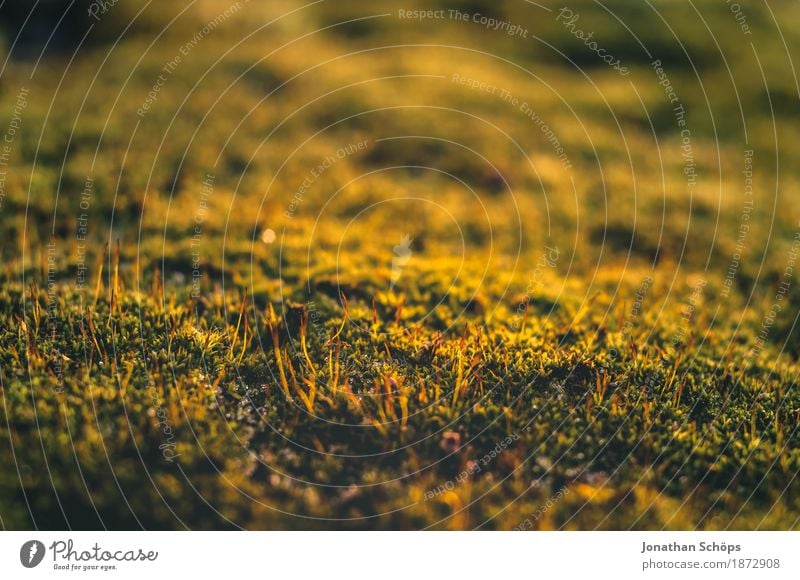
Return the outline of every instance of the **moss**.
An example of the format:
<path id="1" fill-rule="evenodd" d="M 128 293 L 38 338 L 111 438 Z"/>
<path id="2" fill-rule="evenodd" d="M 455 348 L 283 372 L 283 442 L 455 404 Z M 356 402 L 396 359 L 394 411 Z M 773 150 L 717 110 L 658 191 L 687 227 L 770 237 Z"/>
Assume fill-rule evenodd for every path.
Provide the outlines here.
<path id="1" fill-rule="evenodd" d="M 643 54 L 590 1 L 574 7 L 631 70 L 632 85 L 618 82 L 556 22 L 542 21 L 538 33 L 583 63 L 594 84 L 535 45 L 451 20 L 407 26 L 376 19 L 322 31 L 295 42 L 297 27 L 341 22 L 344 13 L 325 6 L 256 32 L 273 8 L 253 4 L 208 36 L 171 74 L 146 115 L 137 113 L 163 66 L 224 3 L 207 2 L 149 48 L 155 20 L 122 39 L 104 66 L 108 47 L 89 46 L 70 65 L 66 83 L 57 82 L 66 63 L 48 54 L 34 78 L 16 56 L 3 79 L 4 111 L 10 112 L 16 87 L 31 87 L 0 210 L 0 395 L 0 515 L 5 528 L 390 529 L 513 529 L 526 522 L 537 529 L 797 529 L 800 494 L 792 493 L 800 462 L 796 292 L 793 276 L 774 325 L 765 319 L 786 276 L 798 207 L 797 181 L 782 179 L 777 208 L 762 191 L 752 211 L 746 246 L 733 267 L 742 217 L 742 128 L 736 123 L 741 101 L 761 183 L 774 179 L 773 123 L 758 82 L 733 91 L 701 88 L 666 28 L 651 36 L 691 119 L 700 184 L 689 194 L 675 118 Z M 534 122 L 500 99 L 451 81 L 456 62 L 460 76 L 484 81 L 530 103 L 568 151 L 569 169 Z M 704 76 L 728 75 L 681 7 L 660 6 L 698 54 Z M 386 42 L 429 43 L 467 37 L 474 49 L 518 56 L 540 79 L 487 57 L 440 47 L 385 48 Z M 756 16 L 768 79 L 788 77 L 778 37 Z M 502 8 L 481 0 L 461 7 L 524 23 L 530 6 Z M 741 78 L 761 78 L 749 55 L 728 60 Z M 776 88 L 769 94 L 783 116 L 791 92 Z M 626 8 L 625 16 L 636 30 L 653 23 Z M 737 36 L 720 34 L 723 48 L 739 55 Z M 776 129 L 782 138 L 798 127 L 787 114 Z M 782 139 L 782 155 L 799 155 L 797 139 Z M 715 11 L 714 26 L 731 28 L 730 13 Z M 363 17 L 361 3 L 348 3 L 348 12 Z M 624 141 L 611 112 L 622 114 Z M 794 9 L 775 6 L 780 21 Z"/>

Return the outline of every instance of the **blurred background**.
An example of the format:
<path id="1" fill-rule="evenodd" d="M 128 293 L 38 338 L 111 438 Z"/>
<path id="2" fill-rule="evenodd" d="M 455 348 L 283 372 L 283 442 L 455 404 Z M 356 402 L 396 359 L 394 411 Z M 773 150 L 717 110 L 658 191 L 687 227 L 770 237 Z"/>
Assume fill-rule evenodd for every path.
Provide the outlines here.
<path id="1" fill-rule="evenodd" d="M 793 63 L 799 40 L 791 26 L 799 9 L 793 1 L 754 6 L 724 2 L 576 2 L 567 6 L 523 2 L 376 2 L 367 8 L 360 2 L 276 3 L 178 2 L 168 4 L 121 0 L 107 3 L 41 1 L 31 11 L 28 3 L 5 2 L 2 7 L 3 37 L 7 61 L 2 77 L 4 113 L 10 119 L 19 86 L 33 87 L 14 152 L 15 173 L 5 183 L 3 263 L 15 263 L 22 241 L 35 246 L 46 228 L 70 229 L 88 175 L 94 180 L 91 236 L 107 240 L 110 209 L 116 207 L 113 237 L 146 243 L 190 226 L 199 187 L 208 173 L 215 175 L 218 210 L 207 217 L 206 232 L 227 226 L 245 238 L 263 227 L 304 229 L 339 188 L 348 187 L 325 208 L 326 231 L 337 231 L 360 209 L 379 201 L 367 225 L 385 227 L 393 245 L 404 229 L 452 254 L 464 247 L 480 253 L 490 237 L 504 253 L 539 252 L 545 240 L 558 240 L 583 269 L 605 262 L 679 262 L 686 268 L 726 270 L 736 245 L 744 200 L 744 151 L 754 149 L 752 168 L 758 196 L 751 212 L 755 220 L 738 278 L 745 290 L 761 266 L 793 233 L 797 214 L 795 187 L 797 78 Z M 339 147 L 372 138 L 367 150 L 332 168 L 305 193 L 302 210 L 292 220 L 283 215 L 311 166 Z M 442 10 L 445 18 L 401 18 L 398 11 Z M 384 202 L 396 196 L 424 198 L 432 203 Z M 610 55 L 629 73 L 623 76 L 598 55 Z M 162 68 L 183 50 L 188 53 L 167 75 Z M 504 25 L 496 30 L 471 19 L 474 14 Z M 203 25 L 222 18 L 188 50 Z M 23 239 L 19 218 L 27 209 L 29 232 Z M 684 107 L 686 127 L 678 125 L 674 105 Z M 596 50 L 576 36 L 592 33 Z M 432 166 L 441 172 L 410 167 L 386 170 L 398 165 Z M 471 17 L 466 21 L 450 17 L 449 9 Z M 696 183 L 687 184 L 687 162 Z M 174 268 L 187 267 L 177 255 Z"/>
<path id="2" fill-rule="evenodd" d="M 50 465 L 38 457 L 0 480 L 9 525 L 30 526 L 23 500 L 30 501 L 45 527 L 61 527 L 71 519 L 91 528 L 99 519 L 118 527 L 177 527 L 175 512 L 191 527 L 318 525 L 282 519 L 268 504 L 321 518 L 393 513 L 363 525 L 416 529 L 458 509 L 457 503 L 405 513 L 399 507 L 449 477 L 438 472 L 422 483 L 399 480 L 442 451 L 438 441 L 407 451 L 400 476 L 391 456 L 371 470 L 328 455 L 315 464 L 303 453 L 323 443 L 301 417 L 279 418 L 306 448 L 292 449 L 241 402 L 266 376 L 263 352 L 249 353 L 242 376 L 220 327 L 238 337 L 241 312 L 228 294 L 245 292 L 259 315 L 280 302 L 291 315 L 315 304 L 322 328 L 312 346 L 327 355 L 329 333 L 349 306 L 374 340 L 378 320 L 406 321 L 430 342 L 438 332 L 484 327 L 496 338 L 483 352 L 508 373 L 508 393 L 528 381 L 532 350 L 558 344 L 552 376 L 565 385 L 548 408 L 554 425 L 578 425 L 585 406 L 569 398 L 572 370 L 592 389 L 603 381 L 576 351 L 604 360 L 606 333 L 623 352 L 652 339 L 658 350 L 648 362 L 635 354 L 619 380 L 638 394 L 647 362 L 664 383 L 670 345 L 708 339 L 712 353 L 691 359 L 692 370 L 722 359 L 739 373 L 752 347 L 787 272 L 794 273 L 793 243 L 800 227 L 798 74 L 800 3 L 711 0 L 570 0 L 566 3 L 522 0 L 276 1 L 4 0 L 0 6 L 0 282 L 8 295 L 0 304 L 9 321 L 23 320 L 17 304 L 50 281 L 57 284 L 76 353 L 87 343 L 76 322 L 116 280 L 143 300 L 164 286 L 175 313 L 130 301 L 127 307 L 145 322 L 107 331 L 130 346 L 130 366 L 91 367 L 103 391 L 73 355 L 74 387 L 63 423 L 55 396 L 44 388 L 54 376 L 51 361 L 33 356 L 26 330 L 8 329 L 0 357 L 15 425 L 8 435 L 20 448 L 38 446 L 38 412 L 79 431 L 46 434 Z M 591 448 L 603 455 L 593 472 L 610 472 L 633 457 L 619 510 L 590 484 L 585 507 L 541 525 L 721 526 L 737 519 L 740 499 L 752 493 L 781 502 L 796 461 L 765 454 L 753 461 L 757 417 L 777 448 L 797 431 L 776 432 L 771 409 L 758 416 L 747 406 L 728 408 L 732 370 L 726 367 L 712 395 L 701 390 L 714 382 L 699 373 L 687 386 L 703 404 L 669 413 L 640 448 L 641 425 L 603 423 L 579 457 L 565 448 L 581 436 L 563 435 L 547 454 L 566 457 L 550 494 L 585 471 Z M 132 387 L 123 411 L 115 394 L 131 381 L 145 390 L 150 375 L 189 398 L 164 402 L 174 426 L 200 422 L 205 448 L 183 449 L 185 473 L 164 464 L 156 445 L 163 439 L 150 401 Z M 225 353 L 225 404 L 188 353 L 171 368 L 164 353 L 201 330 L 205 346 Z M 765 336 L 770 366 L 779 352 L 794 365 L 800 344 L 795 323 L 800 292 L 793 283 L 773 328 Z M 527 489 L 546 457 L 493 499 L 475 508 L 473 523 L 483 521 Z M 731 521 L 715 522 L 717 503 L 671 520 L 688 492 L 712 502 L 701 482 L 717 490 Z M 392 437 L 336 434 L 340 450 L 379 454 L 396 442 Z M 655 279 L 638 335 L 624 325 L 645 276 Z M 539 319 L 527 335 L 503 335 L 522 303 Z M 747 375 L 753 383 L 773 385 L 781 402 L 788 380 L 761 366 Z M 795 522 L 790 508 L 771 510 L 771 502 L 744 524 Z M 281 479 L 239 448 L 243 440 L 259 451 L 261 461 L 322 488 Z M 143 372 L 138 354 L 141 327 L 159 339 L 147 348 L 158 365 Z M 373 371 L 400 338 L 392 343 L 351 355 Z M 508 530 L 542 502 L 539 498 L 490 524 Z M 480 431 L 495 413 L 504 426 L 510 412 L 503 401 L 473 420 Z M 748 440 L 728 448 L 732 424 L 753 425 Z M 112 449 L 114 483 L 142 520 L 133 520 L 111 483 L 106 445 Z M 37 363 L 41 372 L 30 387 L 49 393 L 31 404 L 25 381 Z M 348 484 L 391 482 L 348 497 L 337 476 Z M 187 477 L 224 514 L 225 522 L 186 487 Z M 710 431 L 716 438 L 687 468 L 683 462 Z M 670 454 L 653 484 L 646 476 L 666 445 Z M 231 480 L 264 503 L 256 507 L 226 486 Z M 209 319 L 189 328 L 188 301 Z M 154 493 L 144 482 L 139 462 L 151 465 Z M 129 444 L 136 438 L 150 443 L 143 459 Z M 796 388 L 783 419 L 798 417 Z M 663 444 L 684 420 L 689 433 Z M 484 442 L 488 449 L 504 434 L 498 426 Z M 511 459 L 496 468 L 503 477 L 517 468 Z M 643 520 L 638 510 L 666 496 Z M 621 431 L 629 438 L 607 449 L 605 444 Z M 88 407 L 88 393 L 101 402 L 99 411 Z M 420 373 L 439 373 L 428 360 Z M 2 462 L 18 462 L 4 447 Z M 57 511 L 56 486 L 66 506 Z M 689 303 L 698 316 L 684 318 Z M 661 495 L 661 480 L 674 486 Z M 429 425 L 447 424 L 438 414 Z"/>

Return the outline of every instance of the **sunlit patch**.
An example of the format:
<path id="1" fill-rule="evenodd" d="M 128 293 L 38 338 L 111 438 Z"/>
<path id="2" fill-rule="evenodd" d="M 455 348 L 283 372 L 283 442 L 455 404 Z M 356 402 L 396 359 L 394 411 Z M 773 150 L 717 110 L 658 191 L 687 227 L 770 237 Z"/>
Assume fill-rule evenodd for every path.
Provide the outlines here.
<path id="1" fill-rule="evenodd" d="M 262 233 L 261 238 L 262 242 L 266 244 L 272 244 L 276 239 L 276 234 L 274 230 L 269 228 Z"/>

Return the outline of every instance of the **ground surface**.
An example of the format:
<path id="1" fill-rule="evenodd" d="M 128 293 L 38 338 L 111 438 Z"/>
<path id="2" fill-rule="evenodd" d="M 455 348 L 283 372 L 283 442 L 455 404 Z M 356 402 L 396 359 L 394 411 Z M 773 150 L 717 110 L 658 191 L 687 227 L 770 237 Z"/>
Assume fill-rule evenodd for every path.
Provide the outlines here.
<path id="1" fill-rule="evenodd" d="M 100 15 L 84 41 L 59 32 L 42 53 L 48 35 L 4 33 L 10 58 L 0 76 L 5 151 L 0 198 L 0 465 L 0 523 L 4 528 L 497 529 L 796 529 L 800 527 L 798 345 L 800 186 L 797 177 L 798 86 L 792 58 L 798 54 L 797 2 L 749 8 L 743 20 L 724 3 L 572 3 L 569 16 L 555 4 L 442 2 L 443 17 L 409 18 L 412 2 L 276 4 L 201 1 L 168 8 L 121 2 Z M 616 68 L 601 61 L 598 49 L 620 61 Z"/>

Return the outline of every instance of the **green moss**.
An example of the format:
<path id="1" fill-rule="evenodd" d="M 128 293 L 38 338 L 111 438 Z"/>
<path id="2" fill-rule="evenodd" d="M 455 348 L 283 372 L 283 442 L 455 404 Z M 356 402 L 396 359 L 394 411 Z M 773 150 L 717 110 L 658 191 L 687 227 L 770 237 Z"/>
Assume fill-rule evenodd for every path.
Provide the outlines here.
<path id="1" fill-rule="evenodd" d="M 689 195 L 675 119 L 645 55 L 591 2 L 574 5 L 633 71 L 623 84 L 550 21 L 537 32 L 583 63 L 594 84 L 534 43 L 481 33 L 470 47 L 518 57 L 539 79 L 479 53 L 455 54 L 445 47 L 385 49 L 386 42 L 460 38 L 474 24 L 449 21 L 411 27 L 375 20 L 324 31 L 281 48 L 309 23 L 334 24 L 362 4 L 331 7 L 255 32 L 273 9 L 263 5 L 217 29 L 172 73 L 147 114 L 136 114 L 159 73 L 208 16 L 194 13 L 148 48 L 155 16 L 106 56 L 108 46 L 83 51 L 70 66 L 50 54 L 32 79 L 24 61 L 13 60 L 2 84 L 3 112 L 10 112 L 18 85 L 31 90 L 0 209 L 0 395 L 0 521 L 5 528 L 181 528 L 512 529 L 533 517 L 539 529 L 798 529 L 800 501 L 795 482 L 800 465 L 797 312 L 794 276 L 774 326 L 763 326 L 785 276 L 800 209 L 797 180 L 783 178 L 777 200 L 759 189 L 744 250 L 728 282 L 742 218 L 743 128 L 737 118 L 741 99 L 760 184 L 776 178 L 773 124 L 757 82 L 733 90 L 701 87 L 665 28 L 652 35 L 654 56 L 660 55 L 689 114 L 700 182 Z M 534 122 L 494 96 L 451 82 L 453 72 L 501 87 L 529 103 L 553 128 L 570 159 L 569 172 Z M 726 69 L 683 8 L 663 7 L 708 78 L 725 80 Z M 753 16 L 769 81 L 790 76 L 767 20 Z M 784 112 L 792 91 L 777 88 L 781 155 L 797 158 L 797 119 Z M 742 56 L 731 14 L 706 7 L 725 49 Z M 527 6 L 501 9 L 470 2 L 495 17 L 528 23 Z M 761 78 L 749 54 L 728 62 L 742 78 Z M 635 29 L 655 25 L 637 11 L 623 10 Z M 341 148 L 367 140 L 367 145 L 325 165 Z M 796 9 L 773 7 L 784 22 Z M 86 240 L 79 238 L 79 220 L 87 220 Z M 785 30 L 792 47 L 798 33 Z"/>

